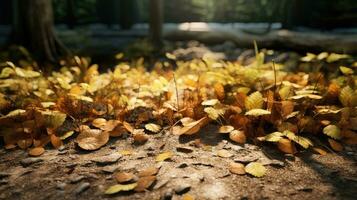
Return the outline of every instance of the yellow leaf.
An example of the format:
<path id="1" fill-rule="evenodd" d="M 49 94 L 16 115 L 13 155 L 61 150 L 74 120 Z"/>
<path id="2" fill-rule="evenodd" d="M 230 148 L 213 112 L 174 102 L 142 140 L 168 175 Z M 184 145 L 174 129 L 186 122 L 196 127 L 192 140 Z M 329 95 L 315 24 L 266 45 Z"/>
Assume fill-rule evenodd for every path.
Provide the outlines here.
<path id="1" fill-rule="evenodd" d="M 262 109 L 264 101 L 262 94 L 258 91 L 256 91 L 248 96 L 245 101 L 245 106 L 246 110 L 258 109 Z"/>
<path id="2" fill-rule="evenodd" d="M 108 188 L 105 192 L 105 194 L 113 194 L 123 191 L 129 191 L 134 189 L 137 185 L 137 183 L 134 183 L 130 184 L 125 184 L 127 185 L 117 184 L 112 186 Z"/>
<path id="3" fill-rule="evenodd" d="M 315 58 L 316 60 L 316 55 L 311 53 L 307 53 L 307 55 L 306 56 L 301 58 L 300 60 L 304 62 L 310 62 L 314 60 Z"/>
<path id="4" fill-rule="evenodd" d="M 266 171 L 266 169 L 261 163 L 257 162 L 253 162 L 249 163 L 249 164 L 245 166 L 245 171 L 250 174 L 256 177 L 261 177 L 265 175 Z"/>
<path id="5" fill-rule="evenodd" d="M 221 126 L 218 131 L 218 133 L 223 133 L 224 134 L 232 132 L 234 129 L 234 127 L 232 126 L 226 125 L 228 126 Z"/>
<path id="6" fill-rule="evenodd" d="M 277 142 L 285 135 L 280 132 L 274 132 L 272 133 L 271 133 L 263 137 L 258 137 L 258 140 L 263 141 L 273 142 Z"/>
<path id="7" fill-rule="evenodd" d="M 201 105 L 206 106 L 213 106 L 219 103 L 219 100 L 217 99 L 209 99 L 211 100 L 206 100 L 201 103 Z"/>
<path id="8" fill-rule="evenodd" d="M 205 109 L 204 107 L 204 112 L 206 112 L 207 113 L 209 118 L 215 120 L 216 120 L 221 116 L 224 114 L 224 110 L 220 109 L 218 109 L 211 107 L 206 107 Z"/>
<path id="9" fill-rule="evenodd" d="M 350 68 L 346 67 L 342 66 L 339 67 L 341 72 L 345 75 L 351 75 L 355 72 Z"/>
<path id="10" fill-rule="evenodd" d="M 145 125 L 145 129 L 150 131 L 154 133 L 158 133 L 161 129 L 161 126 L 153 123 L 150 123 Z"/>
<path id="11" fill-rule="evenodd" d="M 169 151 L 170 152 L 165 152 L 160 154 L 156 156 L 156 162 L 161 162 L 171 158 L 173 155 L 173 153 Z"/>
<path id="12" fill-rule="evenodd" d="M 245 113 L 245 115 L 254 116 L 268 115 L 272 113 L 271 112 L 267 110 L 259 109 L 252 109 Z"/>
<path id="13" fill-rule="evenodd" d="M 200 120 L 192 122 L 183 127 L 178 131 L 177 135 L 191 135 L 197 133 L 201 128 L 202 123 L 208 118 L 204 117 L 200 119 Z"/>
<path id="14" fill-rule="evenodd" d="M 330 125 L 326 126 L 323 130 L 323 133 L 331 137 L 332 138 L 337 139 L 341 139 L 340 128 L 335 125 Z"/>
<path id="15" fill-rule="evenodd" d="M 342 104 L 344 107 L 348 107 L 351 106 L 352 102 L 352 100 L 354 92 L 351 87 L 347 86 L 345 87 L 341 90 L 341 91 L 339 95 L 339 99 Z"/>
<path id="16" fill-rule="evenodd" d="M 348 58 L 351 56 L 344 54 L 331 53 L 327 58 L 326 61 L 329 63 L 335 62 L 340 60 L 343 59 Z"/>
<path id="17" fill-rule="evenodd" d="M 6 67 L 2 69 L 0 76 L 0 78 L 7 78 L 11 75 L 15 73 L 15 72 L 12 68 L 8 67 Z"/>
<path id="18" fill-rule="evenodd" d="M 67 132 L 58 138 L 60 138 L 62 140 L 64 140 L 73 135 L 74 131 L 69 131 Z"/>

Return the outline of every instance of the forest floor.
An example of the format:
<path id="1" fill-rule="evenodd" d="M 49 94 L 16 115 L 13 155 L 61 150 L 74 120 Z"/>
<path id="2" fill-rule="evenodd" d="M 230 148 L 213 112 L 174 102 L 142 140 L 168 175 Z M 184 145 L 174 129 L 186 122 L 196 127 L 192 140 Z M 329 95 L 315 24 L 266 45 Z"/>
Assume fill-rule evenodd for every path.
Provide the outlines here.
<path id="1" fill-rule="evenodd" d="M 94 152 L 87 152 L 79 149 L 72 143 L 68 143 L 58 150 L 48 149 L 42 157 L 30 158 L 24 150 L 0 151 L 0 199 L 183 199 L 192 197 L 198 199 L 354 199 L 357 195 L 357 170 L 356 166 L 357 154 L 357 148 L 346 146 L 344 151 L 340 153 L 330 153 L 324 156 L 305 152 L 300 153 L 296 156 L 283 154 L 268 146 L 256 146 L 252 144 L 239 145 L 230 143 L 225 135 L 215 133 L 215 127 L 211 125 L 203 129 L 195 136 L 180 137 L 167 133 L 151 135 L 149 142 L 140 146 L 133 145 L 130 139 L 113 139 L 104 147 Z M 161 168 L 157 175 L 157 180 L 146 192 L 126 192 L 113 195 L 107 195 L 103 192 L 116 182 L 113 175 L 116 172 L 137 172 L 153 166 Z M 248 163 L 253 161 L 258 161 L 264 164 L 268 170 L 266 176 L 258 178 L 248 175 L 237 175 L 230 173 L 229 166 L 231 162 Z M 155 161 L 155 157 L 162 152 L 170 151 L 174 154 L 170 159 L 159 164 Z M 221 150 L 225 150 L 230 153 L 222 157 L 216 154 Z M 198 146 L 197 139 L 201 141 Z"/>

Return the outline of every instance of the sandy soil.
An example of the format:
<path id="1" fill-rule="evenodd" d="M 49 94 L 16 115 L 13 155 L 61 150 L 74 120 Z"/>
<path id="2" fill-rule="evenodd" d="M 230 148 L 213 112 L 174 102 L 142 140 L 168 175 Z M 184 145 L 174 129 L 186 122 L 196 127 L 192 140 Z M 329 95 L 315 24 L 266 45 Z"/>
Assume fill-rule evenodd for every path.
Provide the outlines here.
<path id="1" fill-rule="evenodd" d="M 252 144 L 239 145 L 229 142 L 225 135 L 220 135 L 211 130 L 215 127 L 209 127 L 202 129 L 199 135 L 181 138 L 166 133 L 150 135 L 150 140 L 144 145 L 133 145 L 130 138 L 123 139 L 113 139 L 104 147 L 97 151 L 87 152 L 79 149 L 74 142 L 69 142 L 62 148 L 58 150 L 48 148 L 42 156 L 34 158 L 28 156 L 26 151 L 18 149 L 10 151 L 0 149 L 0 199 L 113 199 L 182 199 L 186 193 L 198 199 L 342 199 L 357 199 L 357 169 L 356 165 L 357 155 L 357 148 L 347 146 L 341 154 L 331 153 L 324 156 L 301 151 L 297 156 L 284 155 L 276 150 L 274 146 L 262 145 L 256 146 Z M 105 195 L 104 191 L 110 186 L 116 184 L 112 174 L 119 171 L 128 172 L 136 172 L 151 166 L 160 166 L 156 181 L 146 192 L 124 192 L 114 195 Z M 253 161 L 262 162 L 268 170 L 266 176 L 258 178 L 248 175 L 236 175 L 229 172 L 229 162 L 249 163 Z M 171 159 L 160 163 L 155 161 L 155 156 L 166 151 L 171 151 L 175 154 Z M 226 158 L 219 157 L 216 152 L 222 149 L 229 151 L 233 156 Z M 122 155 L 124 150 L 132 150 L 132 155 Z M 201 141 L 201 146 L 197 146 L 197 138 Z"/>

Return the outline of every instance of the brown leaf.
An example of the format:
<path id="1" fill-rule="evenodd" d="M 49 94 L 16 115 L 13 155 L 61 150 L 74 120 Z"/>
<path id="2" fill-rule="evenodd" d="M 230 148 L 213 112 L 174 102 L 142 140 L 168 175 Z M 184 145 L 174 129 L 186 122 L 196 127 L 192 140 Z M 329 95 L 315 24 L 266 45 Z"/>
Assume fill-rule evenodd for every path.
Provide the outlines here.
<path id="1" fill-rule="evenodd" d="M 30 147 L 32 145 L 33 141 L 31 138 L 27 138 L 29 139 L 22 139 L 17 141 L 17 145 L 22 149 L 26 149 Z"/>
<path id="2" fill-rule="evenodd" d="M 338 142 L 332 139 L 328 138 L 328 141 L 330 145 L 333 150 L 338 151 L 338 152 L 343 150 L 343 146 Z"/>
<path id="3" fill-rule="evenodd" d="M 245 170 L 245 166 L 243 164 L 239 163 L 231 162 L 229 167 L 229 171 L 234 174 L 243 175 L 246 173 Z"/>
<path id="4" fill-rule="evenodd" d="M 152 176 L 157 174 L 160 168 L 154 166 L 152 167 L 151 167 L 141 170 L 138 174 L 139 177 Z"/>
<path id="5" fill-rule="evenodd" d="M 57 149 L 63 145 L 63 143 L 61 139 L 54 134 L 51 134 L 50 137 L 51 145 L 52 143 L 53 147 Z"/>
<path id="6" fill-rule="evenodd" d="M 137 181 L 137 185 L 134 190 L 138 192 L 143 192 L 151 186 L 156 180 L 156 176 L 147 176 L 139 178 L 138 183 Z"/>
<path id="7" fill-rule="evenodd" d="M 313 150 L 321 155 L 325 155 L 328 153 L 326 151 L 320 148 L 316 147 L 314 147 Z"/>
<path id="8" fill-rule="evenodd" d="M 146 133 L 145 135 L 144 129 L 134 129 L 132 133 L 133 135 L 134 142 L 141 144 L 146 143 L 144 142 L 148 141 L 149 137 Z"/>
<path id="9" fill-rule="evenodd" d="M 136 177 L 133 173 L 119 172 L 118 173 L 114 173 L 116 174 L 114 175 L 117 182 L 119 183 L 123 183 L 132 181 L 136 179 Z"/>
<path id="10" fill-rule="evenodd" d="M 181 128 L 178 134 L 179 135 L 191 135 L 197 133 L 201 128 L 201 126 L 206 119 L 207 121 L 207 117 L 204 117 L 199 120 L 192 122 Z"/>
<path id="11" fill-rule="evenodd" d="M 42 155 L 45 151 L 46 150 L 42 147 L 37 147 L 30 149 L 28 153 L 31 157 L 32 156 L 36 157 Z"/>
<path id="12" fill-rule="evenodd" d="M 246 137 L 244 133 L 244 131 L 239 130 L 235 130 L 231 132 L 230 132 L 229 136 L 231 140 L 240 144 L 244 144 L 246 141 Z"/>
<path id="13" fill-rule="evenodd" d="M 283 138 L 279 140 L 277 144 L 278 148 L 283 152 L 289 154 L 294 154 L 296 151 L 294 144 L 291 141 L 291 140 L 284 138 Z"/>
<path id="14" fill-rule="evenodd" d="M 76 139 L 79 146 L 80 147 L 85 150 L 96 150 L 100 148 L 106 144 L 108 142 L 109 138 L 109 133 L 105 131 L 103 131 L 99 129 L 86 129 L 82 131 L 79 134 Z"/>

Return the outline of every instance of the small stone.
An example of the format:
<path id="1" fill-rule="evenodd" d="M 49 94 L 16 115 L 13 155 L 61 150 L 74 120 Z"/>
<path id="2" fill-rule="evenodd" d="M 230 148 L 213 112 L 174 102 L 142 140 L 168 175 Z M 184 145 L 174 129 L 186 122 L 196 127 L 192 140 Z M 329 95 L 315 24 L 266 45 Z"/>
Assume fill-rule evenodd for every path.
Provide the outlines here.
<path id="1" fill-rule="evenodd" d="M 86 182 L 85 182 L 81 184 L 74 190 L 75 194 L 77 194 L 77 195 L 83 192 L 89 188 L 90 187 L 90 183 Z"/>
<path id="2" fill-rule="evenodd" d="M 184 183 L 176 185 L 174 189 L 175 193 L 180 195 L 185 193 L 189 191 L 191 189 L 191 185 L 188 183 Z"/>
<path id="3" fill-rule="evenodd" d="M 103 167 L 102 170 L 103 172 L 107 173 L 111 173 L 115 172 L 118 168 L 118 166 L 105 166 L 107 167 Z"/>
<path id="4" fill-rule="evenodd" d="M 78 176 L 71 177 L 69 181 L 71 182 L 69 183 L 73 183 L 71 184 L 77 183 L 86 178 L 87 177 L 83 176 L 80 175 Z"/>
<path id="5" fill-rule="evenodd" d="M 35 158 L 29 157 L 31 158 L 26 158 L 21 160 L 20 163 L 23 167 L 27 167 L 33 164 L 38 163 L 43 161 L 43 159 L 41 158 Z"/>
<path id="6" fill-rule="evenodd" d="M 236 158 L 234 160 L 235 162 L 244 163 L 248 163 L 253 162 L 258 160 L 259 158 L 256 156 L 247 155 L 247 156 Z"/>
<path id="7" fill-rule="evenodd" d="M 109 155 L 94 158 L 90 161 L 96 162 L 99 165 L 107 165 L 115 163 L 122 157 L 122 155 L 118 153 L 113 154 Z"/>
<path id="8" fill-rule="evenodd" d="M 60 190 L 64 190 L 67 184 L 62 182 L 61 182 L 56 185 L 56 189 Z"/>
<path id="9" fill-rule="evenodd" d="M 159 199 L 164 200 L 171 200 L 173 195 L 173 191 L 171 190 L 169 190 L 165 192 L 164 195 Z"/>

